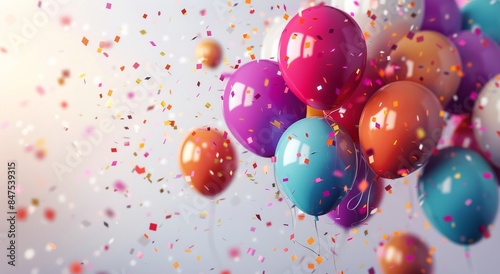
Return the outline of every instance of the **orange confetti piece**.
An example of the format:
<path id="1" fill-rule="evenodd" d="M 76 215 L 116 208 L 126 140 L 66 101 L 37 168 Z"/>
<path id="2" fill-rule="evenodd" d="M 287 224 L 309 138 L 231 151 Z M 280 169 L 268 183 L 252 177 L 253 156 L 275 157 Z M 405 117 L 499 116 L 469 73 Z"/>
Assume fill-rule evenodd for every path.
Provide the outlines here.
<path id="1" fill-rule="evenodd" d="M 86 47 L 88 44 L 89 40 L 85 37 L 82 38 L 82 42 Z"/>

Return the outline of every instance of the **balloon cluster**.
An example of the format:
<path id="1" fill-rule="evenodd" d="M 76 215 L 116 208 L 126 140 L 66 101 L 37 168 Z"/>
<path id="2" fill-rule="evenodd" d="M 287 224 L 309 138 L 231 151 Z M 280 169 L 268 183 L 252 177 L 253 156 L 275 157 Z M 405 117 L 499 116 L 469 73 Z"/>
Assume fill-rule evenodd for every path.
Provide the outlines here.
<path id="1" fill-rule="evenodd" d="M 346 229 L 361 224 L 377 211 L 383 192 L 382 179 L 395 179 L 407 176 L 422 168 L 423 173 L 418 180 L 419 199 L 426 216 L 437 230 L 453 242 L 468 245 L 488 236 L 498 208 L 497 176 L 500 165 L 500 72 L 499 20 L 500 3 L 487 0 L 473 0 L 460 10 L 455 0 L 355 0 L 333 0 L 330 6 L 324 4 L 303 9 L 286 23 L 279 23 L 264 40 L 262 55 L 277 60 L 257 60 L 244 64 L 230 77 L 223 94 L 223 116 L 231 133 L 241 145 L 254 154 L 272 159 L 275 164 L 275 178 L 280 188 L 298 209 L 315 217 L 325 215 Z M 234 169 L 235 156 L 229 142 L 212 131 L 197 131 L 186 139 L 181 155 L 184 174 L 199 192 L 212 196 L 224 189 Z M 405 234 L 386 244 L 378 254 L 385 273 L 404 273 L 418 270 L 427 273 L 432 269 L 425 245 L 413 236 Z M 447 118 L 461 117 L 462 123 L 451 138 L 452 147 L 438 149 Z M 410 264 L 394 267 L 388 254 L 413 257 Z M 202 168 L 191 167 L 195 157 Z M 216 182 L 200 186 L 198 182 Z"/>

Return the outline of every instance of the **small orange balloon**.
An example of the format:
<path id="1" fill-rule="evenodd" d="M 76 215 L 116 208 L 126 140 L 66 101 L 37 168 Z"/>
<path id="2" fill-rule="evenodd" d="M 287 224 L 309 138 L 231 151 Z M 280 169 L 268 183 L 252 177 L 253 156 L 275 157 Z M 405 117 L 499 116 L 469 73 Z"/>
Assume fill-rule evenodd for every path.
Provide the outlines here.
<path id="1" fill-rule="evenodd" d="M 399 41 L 396 49 L 392 51 L 389 64 L 387 65 L 385 73 L 387 81 L 391 82 L 405 80 L 412 81 L 423 85 L 433 92 L 440 101 L 443 107 L 446 107 L 449 102 L 457 91 L 461 80 L 461 59 L 458 51 L 455 45 L 445 36 L 439 33 L 432 31 L 421 31 L 414 34 L 411 39 L 406 37 Z"/>
<path id="2" fill-rule="evenodd" d="M 324 117 L 324 113 L 323 110 L 321 110 L 315 109 L 309 106 L 307 106 L 306 118 L 315 117 Z"/>
<path id="3" fill-rule="evenodd" d="M 403 273 L 408 274 L 431 274 L 433 271 L 433 261 L 431 256 L 432 252 L 417 236 L 408 233 L 404 233 L 393 237 L 386 243 L 378 248 L 377 253 L 378 262 L 383 274 L 399 274 Z"/>
<path id="4" fill-rule="evenodd" d="M 229 139 L 225 137 L 227 133 L 222 134 L 219 130 L 208 128 L 201 128 L 193 131 L 186 137 L 182 144 L 179 157 L 179 162 L 181 171 L 187 183 L 198 192 L 207 197 L 213 197 L 224 191 L 229 185 L 235 175 L 237 164 L 237 159 L 235 150 Z"/>
<path id="5" fill-rule="evenodd" d="M 365 158 L 374 172 L 383 178 L 392 179 L 403 177 L 411 173 L 426 163 L 434 151 L 441 136 L 444 124 L 444 112 L 440 103 L 434 94 L 424 86 L 410 81 L 399 81 L 387 85 L 378 90 L 370 99 L 363 110 L 359 125 L 360 144 Z"/>
<path id="6" fill-rule="evenodd" d="M 222 49 L 219 43 L 214 40 L 210 39 L 206 39 L 201 41 L 200 41 L 196 47 L 195 52 L 196 58 L 201 61 L 203 65 L 213 68 L 217 67 L 220 63 L 222 58 Z"/>

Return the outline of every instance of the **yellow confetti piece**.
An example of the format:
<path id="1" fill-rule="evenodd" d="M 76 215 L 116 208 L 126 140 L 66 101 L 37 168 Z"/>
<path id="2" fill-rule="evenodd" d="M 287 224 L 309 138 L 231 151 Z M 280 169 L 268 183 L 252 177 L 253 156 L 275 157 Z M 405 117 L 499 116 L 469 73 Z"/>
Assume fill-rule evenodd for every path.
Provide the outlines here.
<path id="1" fill-rule="evenodd" d="M 145 35 L 147 32 L 143 29 L 144 30 L 140 30 L 141 35 Z"/>
<path id="2" fill-rule="evenodd" d="M 195 258 L 199 261 L 202 259 L 200 258 L 202 257 L 198 256 Z"/>
<path id="3" fill-rule="evenodd" d="M 323 261 L 322 257 L 320 256 L 319 255 L 316 259 L 316 261 L 318 264 L 318 265 L 322 263 Z"/>
<path id="4" fill-rule="evenodd" d="M 307 241 L 308 244 L 311 245 L 315 242 L 314 238 L 310 237 Z"/>
<path id="5" fill-rule="evenodd" d="M 173 265 L 174 269 L 177 269 L 179 267 L 179 263 L 178 262 L 174 262 Z"/>
<path id="6" fill-rule="evenodd" d="M 398 107 L 398 101 L 393 101 L 393 107 Z"/>
<path id="7" fill-rule="evenodd" d="M 421 140 L 425 138 L 426 134 L 425 130 L 422 128 L 418 128 L 416 132 L 417 136 L 418 139 Z"/>
<path id="8" fill-rule="evenodd" d="M 266 88 L 269 84 L 269 79 L 265 79 L 264 84 L 264 85 Z"/>
<path id="9" fill-rule="evenodd" d="M 109 108 L 113 106 L 113 100 L 114 99 L 110 98 L 106 101 L 105 106 L 107 108 Z"/>
<path id="10" fill-rule="evenodd" d="M 383 234 L 382 237 L 385 241 L 386 240 L 390 237 L 386 234 Z"/>
<path id="11" fill-rule="evenodd" d="M 207 102 L 205 105 L 206 108 L 210 108 L 211 104 Z"/>
<path id="12" fill-rule="evenodd" d="M 411 209 L 411 204 L 412 203 L 408 202 L 406 204 L 406 209 Z"/>
<path id="13" fill-rule="evenodd" d="M 293 260 L 291 261 L 295 261 L 297 258 L 297 256 L 296 255 L 292 255 L 291 259 Z"/>
<path id="14" fill-rule="evenodd" d="M 461 174 L 460 173 L 456 173 L 454 176 L 455 179 L 460 179 L 461 178 Z"/>
<path id="15" fill-rule="evenodd" d="M 159 104 L 163 107 L 167 106 L 165 105 L 167 104 L 163 101 Z"/>

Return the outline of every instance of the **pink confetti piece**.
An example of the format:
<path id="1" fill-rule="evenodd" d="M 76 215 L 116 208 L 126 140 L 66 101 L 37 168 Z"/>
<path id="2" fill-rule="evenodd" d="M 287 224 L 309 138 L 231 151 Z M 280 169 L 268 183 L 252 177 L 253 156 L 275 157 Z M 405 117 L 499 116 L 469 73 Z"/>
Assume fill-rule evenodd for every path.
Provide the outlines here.
<path id="1" fill-rule="evenodd" d="M 255 227 L 251 227 L 250 230 L 251 232 L 255 232 L 256 228 Z"/>
<path id="2" fill-rule="evenodd" d="M 490 172 L 484 172 L 483 175 L 484 178 L 487 179 L 491 179 L 493 178 L 493 174 Z"/>
<path id="3" fill-rule="evenodd" d="M 133 66 L 134 69 L 136 69 L 141 65 L 139 63 L 135 62 Z"/>
<path id="4" fill-rule="evenodd" d="M 156 45 L 154 41 L 150 41 L 150 44 L 154 47 L 156 47 Z"/>
<path id="5" fill-rule="evenodd" d="M 260 255 L 258 258 L 258 259 L 260 262 L 264 262 L 265 258 L 264 256 Z"/>
<path id="6" fill-rule="evenodd" d="M 467 199 L 465 202 L 466 207 L 467 206 L 470 206 L 472 204 L 472 200 L 471 199 Z"/>
<path id="7" fill-rule="evenodd" d="M 323 197 L 329 197 L 330 195 L 330 191 L 329 190 L 325 190 L 324 192 L 323 190 Z"/>
<path id="8" fill-rule="evenodd" d="M 106 9 L 111 9 L 112 5 L 111 3 L 107 3 L 106 5 Z"/>
<path id="9" fill-rule="evenodd" d="M 452 220 L 452 216 L 451 215 L 448 215 L 444 216 L 443 220 L 446 222 L 451 222 Z"/>
<path id="10" fill-rule="evenodd" d="M 334 176 L 340 178 L 342 178 L 344 174 L 343 173 L 342 171 L 337 170 L 336 169 L 333 173 Z"/>
<path id="11" fill-rule="evenodd" d="M 250 247 L 247 251 L 247 255 L 248 254 L 252 256 L 255 254 L 255 249 L 251 248 Z"/>
<path id="12" fill-rule="evenodd" d="M 169 243 L 168 246 L 169 249 L 172 249 L 173 247 L 173 243 Z"/>
<path id="13" fill-rule="evenodd" d="M 136 256 L 138 259 L 142 259 L 143 255 L 144 254 L 140 251 L 138 251 L 136 255 Z"/>

